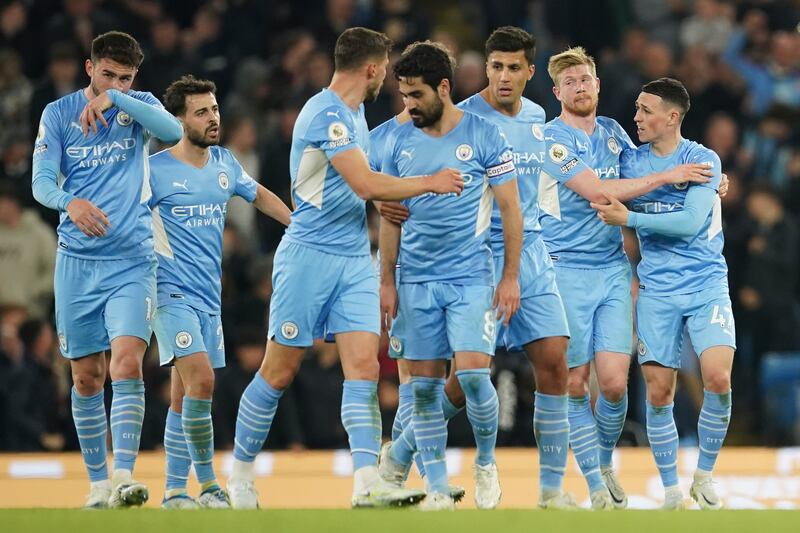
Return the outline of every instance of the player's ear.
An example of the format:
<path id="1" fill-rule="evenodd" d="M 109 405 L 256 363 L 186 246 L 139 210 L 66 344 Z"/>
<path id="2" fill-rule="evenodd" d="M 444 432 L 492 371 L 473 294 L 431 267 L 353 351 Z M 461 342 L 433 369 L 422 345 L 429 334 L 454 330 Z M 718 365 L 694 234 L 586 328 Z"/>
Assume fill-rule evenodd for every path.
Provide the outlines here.
<path id="1" fill-rule="evenodd" d="M 529 65 L 528 66 L 528 78 L 526 79 L 530 80 L 533 76 L 535 73 L 535 69 L 536 71 L 535 65 L 531 64 Z"/>
<path id="2" fill-rule="evenodd" d="M 450 82 L 447 78 L 443 78 L 437 88 L 438 97 L 443 98 L 449 96 L 451 91 Z"/>
<path id="3" fill-rule="evenodd" d="M 86 59 L 85 62 L 85 70 L 88 76 L 91 78 L 93 74 L 94 65 L 91 59 Z"/>
<path id="4" fill-rule="evenodd" d="M 376 77 L 377 73 L 377 65 L 374 63 L 367 63 L 366 67 L 367 79 L 370 80 Z"/>

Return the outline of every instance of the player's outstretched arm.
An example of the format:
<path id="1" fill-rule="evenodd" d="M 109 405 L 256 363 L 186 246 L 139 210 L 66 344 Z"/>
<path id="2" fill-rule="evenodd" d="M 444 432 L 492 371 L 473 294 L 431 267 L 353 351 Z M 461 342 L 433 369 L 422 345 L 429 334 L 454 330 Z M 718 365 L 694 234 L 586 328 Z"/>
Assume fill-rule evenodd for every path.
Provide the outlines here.
<path id="1" fill-rule="evenodd" d="M 280 198 L 263 186 L 257 183 L 256 197 L 253 204 L 260 212 L 280 222 L 286 226 L 290 225 L 291 219 L 291 211 Z"/>
<path id="2" fill-rule="evenodd" d="M 666 171 L 652 174 L 643 177 L 634 179 L 613 179 L 601 180 L 593 170 L 586 169 L 578 173 L 566 182 L 566 186 L 582 196 L 590 202 L 602 203 L 604 199 L 604 193 L 612 196 L 623 202 L 636 198 L 667 184 L 681 183 L 685 182 L 708 183 L 713 173 L 709 166 L 704 164 L 683 164 Z"/>
<path id="3" fill-rule="evenodd" d="M 464 182 L 460 172 L 452 169 L 443 169 L 432 175 L 405 178 L 401 179 L 372 170 L 362 150 L 358 149 L 351 149 L 335 155 L 331 160 L 334 167 L 358 196 L 365 200 L 398 201 L 431 192 L 439 194 L 459 193 L 463 190 Z"/>
<path id="4" fill-rule="evenodd" d="M 496 288 L 493 305 L 498 310 L 497 319 L 503 318 L 504 322 L 507 326 L 511 318 L 518 310 L 520 302 L 519 274 L 520 260 L 523 238 L 523 219 L 520 206 L 517 179 L 513 179 L 492 187 L 497 205 L 500 211 L 503 225 L 503 233 L 505 250 L 503 271 L 501 279 Z"/>
<path id="5" fill-rule="evenodd" d="M 395 273 L 400 244 L 401 229 L 399 225 L 385 219 L 380 219 L 379 246 L 381 259 L 380 270 L 380 290 L 381 324 L 389 332 L 393 320 L 397 314 L 398 303 Z"/>
<path id="6" fill-rule="evenodd" d="M 677 237 L 688 237 L 696 235 L 702 227 L 717 200 L 717 191 L 711 188 L 695 186 L 690 188 L 687 192 L 683 210 L 668 213 L 652 214 L 631 212 L 618 200 L 610 195 L 605 195 L 606 203 L 592 203 L 591 206 L 598 211 L 598 217 L 609 225 L 627 226 L 636 229 L 642 229 L 668 236 Z"/>

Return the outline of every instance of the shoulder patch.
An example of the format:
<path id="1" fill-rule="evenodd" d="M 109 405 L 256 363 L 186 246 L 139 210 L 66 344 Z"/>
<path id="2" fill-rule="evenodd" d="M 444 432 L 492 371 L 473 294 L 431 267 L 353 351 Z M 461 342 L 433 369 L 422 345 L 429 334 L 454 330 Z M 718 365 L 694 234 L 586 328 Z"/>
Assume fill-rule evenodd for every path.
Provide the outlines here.
<path id="1" fill-rule="evenodd" d="M 554 143 L 549 149 L 548 153 L 551 160 L 555 163 L 559 163 L 563 162 L 566 158 L 568 153 L 567 148 L 562 144 L 558 143 Z"/>
<path id="2" fill-rule="evenodd" d="M 328 130 L 328 136 L 330 141 L 338 141 L 343 139 L 347 137 L 349 132 L 347 128 L 344 123 L 340 122 L 334 122 L 329 125 Z"/>

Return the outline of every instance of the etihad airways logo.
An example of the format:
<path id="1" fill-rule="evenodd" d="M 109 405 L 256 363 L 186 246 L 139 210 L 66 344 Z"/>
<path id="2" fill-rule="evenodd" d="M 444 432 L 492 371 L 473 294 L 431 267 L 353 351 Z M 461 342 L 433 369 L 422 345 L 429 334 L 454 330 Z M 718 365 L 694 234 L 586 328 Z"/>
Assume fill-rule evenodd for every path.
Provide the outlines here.
<path id="1" fill-rule="evenodd" d="M 227 207 L 226 203 L 211 203 L 207 204 L 202 204 L 179 206 L 172 206 L 171 213 L 175 218 L 182 219 L 181 224 L 188 228 L 194 228 L 208 226 L 224 226 Z"/>
<path id="2" fill-rule="evenodd" d="M 110 156 L 117 152 L 122 152 L 130 150 L 136 147 L 136 140 L 133 138 L 126 138 L 116 141 L 107 142 L 91 146 L 72 146 L 67 148 L 66 152 L 69 157 L 76 159 L 84 159 L 88 157 L 99 157 Z"/>

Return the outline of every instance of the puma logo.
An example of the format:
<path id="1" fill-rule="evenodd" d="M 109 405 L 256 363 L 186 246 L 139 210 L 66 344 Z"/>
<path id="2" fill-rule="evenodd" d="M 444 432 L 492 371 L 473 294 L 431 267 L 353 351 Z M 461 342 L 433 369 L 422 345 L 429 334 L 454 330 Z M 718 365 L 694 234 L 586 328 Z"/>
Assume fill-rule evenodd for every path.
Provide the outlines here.
<path id="1" fill-rule="evenodd" d="M 414 149 L 410 149 L 412 150 L 401 150 L 400 155 L 408 157 L 410 159 L 412 159 L 413 155 Z"/>
<path id="2" fill-rule="evenodd" d="M 338 119 L 340 118 L 339 115 L 339 111 L 335 111 L 335 112 L 328 111 L 327 114 L 327 116 L 334 116 Z"/>
<path id="3" fill-rule="evenodd" d="M 188 191 L 187 182 L 187 180 L 182 181 L 184 182 L 173 181 L 172 185 L 177 188 L 178 187 L 182 188 L 187 191 Z"/>

